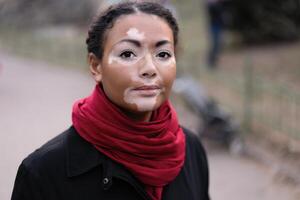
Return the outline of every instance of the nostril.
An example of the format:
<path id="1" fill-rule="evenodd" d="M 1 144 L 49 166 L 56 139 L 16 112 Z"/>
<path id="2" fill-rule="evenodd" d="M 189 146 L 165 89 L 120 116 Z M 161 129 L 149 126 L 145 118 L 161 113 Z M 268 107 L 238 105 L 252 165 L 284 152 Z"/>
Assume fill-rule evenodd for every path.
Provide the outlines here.
<path id="1" fill-rule="evenodd" d="M 152 73 L 143 73 L 142 76 L 145 77 L 149 78 L 157 76 L 156 75 L 156 73 L 154 72 Z"/>

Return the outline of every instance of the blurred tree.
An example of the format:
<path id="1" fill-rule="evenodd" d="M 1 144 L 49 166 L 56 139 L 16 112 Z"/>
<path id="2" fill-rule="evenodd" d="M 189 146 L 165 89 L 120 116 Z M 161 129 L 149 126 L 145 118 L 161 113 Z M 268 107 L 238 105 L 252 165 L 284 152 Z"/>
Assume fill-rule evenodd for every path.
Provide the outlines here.
<path id="1" fill-rule="evenodd" d="M 15 25 L 19 27 L 28 27 L 44 25 L 71 24 L 75 24 L 80 25 L 88 23 L 88 20 L 94 15 L 98 8 L 97 4 L 101 2 L 100 0 L 84 0 L 86 1 L 78 0 L 62 0 L 58 1 L 44 0 L 0 0 L 0 23 L 3 25 Z"/>
<path id="2" fill-rule="evenodd" d="M 254 43 L 259 42 L 282 41 L 294 40 L 299 38 L 300 28 L 300 0 L 253 0 L 249 1 L 241 0 L 228 0 L 223 2 L 224 10 L 224 21 L 226 29 L 233 30 L 239 32 L 242 36 L 245 42 Z"/>

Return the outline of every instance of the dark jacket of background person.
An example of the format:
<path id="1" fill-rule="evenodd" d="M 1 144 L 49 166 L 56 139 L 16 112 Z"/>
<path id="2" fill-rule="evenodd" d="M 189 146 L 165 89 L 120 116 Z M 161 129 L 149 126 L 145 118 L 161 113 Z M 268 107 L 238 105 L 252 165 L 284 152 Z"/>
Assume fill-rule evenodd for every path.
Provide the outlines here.
<path id="1" fill-rule="evenodd" d="M 47 143 L 27 157 L 20 165 L 15 182 L 12 196 L 12 200 L 68 200 L 66 199 L 79 200 L 115 200 L 119 199 L 126 200 L 137 200 L 148 199 L 150 200 L 141 183 L 127 171 L 124 167 L 105 156 L 95 149 L 92 145 L 81 138 L 73 127 L 67 130 Z M 183 129 L 186 136 L 186 156 L 184 165 L 179 175 L 168 185 L 164 187 L 162 198 L 164 200 L 208 200 L 208 169 L 206 156 L 204 150 L 197 137 L 185 129 Z"/>
<path id="2" fill-rule="evenodd" d="M 208 58 L 207 63 L 209 68 L 216 68 L 217 66 L 218 59 L 221 48 L 221 36 L 223 29 L 223 3 L 222 5 L 223 0 L 206 0 L 206 4 L 209 23 L 210 39 L 211 40 L 209 49 L 208 54 Z"/>

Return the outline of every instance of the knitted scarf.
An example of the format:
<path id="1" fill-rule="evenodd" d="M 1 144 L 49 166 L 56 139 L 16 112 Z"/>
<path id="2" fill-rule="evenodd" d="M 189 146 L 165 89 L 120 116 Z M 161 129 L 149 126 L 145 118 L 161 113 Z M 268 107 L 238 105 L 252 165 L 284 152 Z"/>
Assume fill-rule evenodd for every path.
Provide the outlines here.
<path id="1" fill-rule="evenodd" d="M 111 102 L 105 94 L 101 86 L 97 85 L 91 95 L 76 102 L 73 107 L 72 118 L 73 124 L 80 136 L 89 142 L 99 151 L 108 157 L 124 166 L 138 179 L 145 185 L 146 193 L 154 200 L 160 200 L 161 198 L 163 187 L 172 181 L 179 173 L 184 163 L 185 153 L 185 138 L 183 132 L 178 123 L 176 113 L 169 101 L 165 101 L 157 110 L 153 111 L 150 122 L 140 122 L 134 121 L 126 116 L 116 105 Z"/>

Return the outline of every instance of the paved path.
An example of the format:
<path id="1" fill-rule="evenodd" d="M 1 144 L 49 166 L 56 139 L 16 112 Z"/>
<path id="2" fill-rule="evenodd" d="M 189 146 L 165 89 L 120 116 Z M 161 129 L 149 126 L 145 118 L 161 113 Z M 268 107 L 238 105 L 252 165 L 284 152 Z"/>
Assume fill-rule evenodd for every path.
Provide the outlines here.
<path id="1" fill-rule="evenodd" d="M 93 87 L 93 83 L 89 77 L 88 73 L 84 74 L 78 71 L 50 66 L 44 63 L 25 60 L 4 55 L 0 53 L 0 61 L 3 67 L 0 77 L 0 132 L 1 136 L 0 145 L 1 154 L 0 169 L 0 200 L 9 199 L 18 166 L 23 158 L 46 141 L 67 128 L 71 122 L 71 110 L 73 102 L 79 98 L 88 95 Z"/>
<path id="2" fill-rule="evenodd" d="M 285 184 L 276 180 L 274 177 L 274 170 L 250 159 L 233 156 L 219 150 L 215 152 L 209 152 L 209 158 L 211 174 L 211 194 L 212 200 L 299 200 L 300 198 L 299 188 L 295 188 L 295 186 Z"/>
<path id="3" fill-rule="evenodd" d="M 0 200 L 10 199 L 10 197 L 17 168 L 23 158 L 46 141 L 67 128 L 71 124 L 70 116 L 72 104 L 75 100 L 84 96 L 88 95 L 93 88 L 93 82 L 87 73 L 80 72 L 69 68 L 64 69 L 39 62 L 17 58 L 4 54 L 0 52 L 0 62 L 3 67 L 2 72 L 0 72 L 0 134 L 2 139 L 0 141 L 1 158 L 0 165 Z M 237 157 L 233 157 L 221 151 L 209 151 L 209 157 L 211 176 L 211 195 L 213 200 L 296 200 L 293 188 L 273 183 L 272 174 L 269 169 L 253 161 L 246 159 Z"/>

